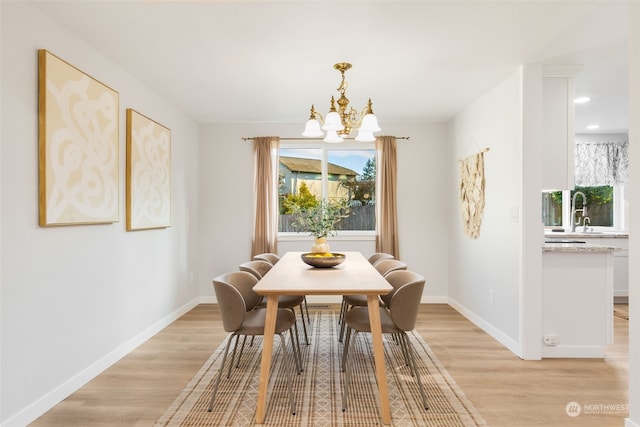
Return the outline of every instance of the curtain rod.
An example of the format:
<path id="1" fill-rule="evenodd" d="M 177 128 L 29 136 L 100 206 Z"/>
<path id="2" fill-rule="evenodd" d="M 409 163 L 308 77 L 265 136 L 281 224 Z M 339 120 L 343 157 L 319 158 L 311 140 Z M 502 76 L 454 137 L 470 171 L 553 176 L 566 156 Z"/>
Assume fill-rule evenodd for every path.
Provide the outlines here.
<path id="1" fill-rule="evenodd" d="M 283 140 L 307 141 L 321 141 L 324 139 L 322 138 L 313 138 L 293 137 L 280 137 L 281 142 Z M 241 137 L 244 141 L 257 139 L 259 137 Z M 411 138 L 409 137 L 403 136 L 401 137 L 395 137 L 397 141 L 398 140 L 408 140 Z M 343 138 L 346 140 L 355 140 L 355 137 L 346 137 L 348 138 Z"/>

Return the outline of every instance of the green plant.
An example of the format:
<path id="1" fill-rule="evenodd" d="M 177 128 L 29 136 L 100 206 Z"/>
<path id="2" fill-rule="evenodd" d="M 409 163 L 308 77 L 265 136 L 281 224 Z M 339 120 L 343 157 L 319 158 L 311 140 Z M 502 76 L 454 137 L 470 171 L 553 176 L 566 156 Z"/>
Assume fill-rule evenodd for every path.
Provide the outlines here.
<path id="1" fill-rule="evenodd" d="M 345 200 L 330 202 L 323 198 L 317 205 L 301 208 L 295 207 L 296 220 L 291 225 L 298 231 L 307 232 L 316 238 L 321 238 L 335 235 L 335 225 L 343 219 L 350 215 L 349 200 Z"/>
<path id="2" fill-rule="evenodd" d="M 299 195 L 288 194 L 282 203 L 283 207 L 283 214 L 290 214 L 300 210 L 301 209 L 305 209 L 317 206 L 319 202 L 314 194 L 312 194 L 308 188 L 307 184 L 303 180 L 298 191 Z"/>

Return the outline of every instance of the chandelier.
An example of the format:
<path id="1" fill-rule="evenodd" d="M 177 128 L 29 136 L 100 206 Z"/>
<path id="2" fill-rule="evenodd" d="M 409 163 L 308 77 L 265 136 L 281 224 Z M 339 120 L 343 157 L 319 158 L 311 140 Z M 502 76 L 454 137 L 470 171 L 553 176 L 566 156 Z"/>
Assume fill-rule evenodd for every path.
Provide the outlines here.
<path id="1" fill-rule="evenodd" d="M 345 72 L 353 66 L 349 63 L 337 63 L 333 67 L 340 72 L 342 77 L 341 84 L 337 89 L 341 97 L 337 100 L 338 108 L 336 111 L 336 102 L 333 96 L 331 97 L 329 113 L 324 118 L 320 113 L 316 111 L 314 105 L 311 106 L 311 113 L 302 135 L 306 137 L 323 137 L 324 142 L 337 143 L 344 141 L 344 138 L 350 135 L 353 129 L 357 129 L 358 133 L 355 139 L 362 142 L 370 142 L 375 140 L 373 133 L 381 130 L 377 123 L 377 119 L 372 110 L 372 103 L 370 97 L 367 104 L 361 113 L 352 108 L 348 111 L 349 100 L 345 95 L 348 84 L 345 80 Z"/>

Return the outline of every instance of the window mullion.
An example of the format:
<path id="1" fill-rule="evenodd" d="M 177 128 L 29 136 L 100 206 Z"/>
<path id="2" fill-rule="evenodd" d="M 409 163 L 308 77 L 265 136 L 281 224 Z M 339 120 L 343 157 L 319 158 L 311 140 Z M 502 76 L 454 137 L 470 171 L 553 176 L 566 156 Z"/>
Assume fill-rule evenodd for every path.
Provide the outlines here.
<path id="1" fill-rule="evenodd" d="M 328 154 L 327 150 L 324 146 L 321 150 L 321 162 L 322 182 L 321 186 L 322 190 L 322 199 L 328 199 Z"/>

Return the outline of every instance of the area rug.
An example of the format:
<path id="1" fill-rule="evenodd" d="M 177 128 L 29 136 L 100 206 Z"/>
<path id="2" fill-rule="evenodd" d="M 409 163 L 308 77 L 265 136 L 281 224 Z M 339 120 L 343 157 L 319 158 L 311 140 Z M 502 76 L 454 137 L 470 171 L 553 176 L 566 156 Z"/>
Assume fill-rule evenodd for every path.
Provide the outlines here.
<path id="1" fill-rule="evenodd" d="M 293 386 L 297 412 L 291 415 L 283 366 L 280 339 L 275 336 L 273 362 L 268 394 L 265 424 L 282 427 L 295 426 L 381 426 L 370 334 L 359 334 L 351 355 L 352 371 L 348 409 L 344 412 L 340 409 L 345 377 L 341 370 L 342 344 L 338 342 L 337 313 L 331 310 L 311 310 L 310 346 L 302 344 L 303 372 L 299 375 L 293 374 Z M 485 421 L 440 363 L 424 340 L 414 331 L 409 336 L 418 356 L 418 368 L 427 395 L 429 410 L 422 409 L 419 389 L 403 359 L 401 347 L 390 337 L 385 336 L 384 344 L 386 369 L 393 426 L 486 426 Z M 230 379 L 226 378 L 229 357 L 218 391 L 213 412 L 207 411 L 210 396 L 221 361 L 226 341 L 221 344 L 161 418 L 156 422 L 155 426 L 254 426 L 261 355 L 261 339 L 256 338 L 254 345 L 245 347 L 238 367 L 233 367 Z"/>
<path id="2" fill-rule="evenodd" d="M 614 316 L 627 320 L 629 320 L 628 304 L 614 304 Z"/>

